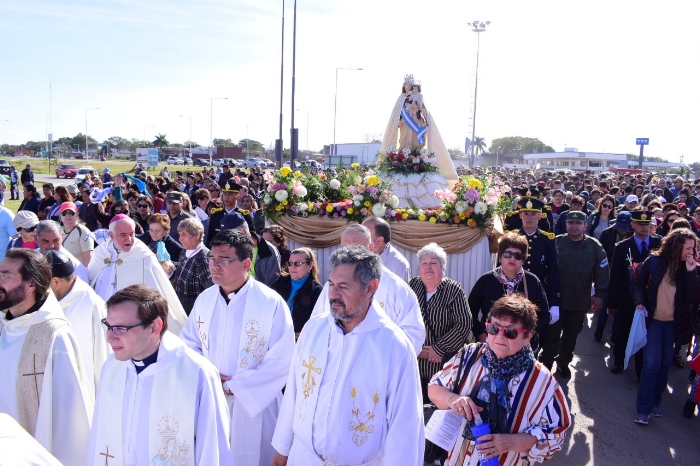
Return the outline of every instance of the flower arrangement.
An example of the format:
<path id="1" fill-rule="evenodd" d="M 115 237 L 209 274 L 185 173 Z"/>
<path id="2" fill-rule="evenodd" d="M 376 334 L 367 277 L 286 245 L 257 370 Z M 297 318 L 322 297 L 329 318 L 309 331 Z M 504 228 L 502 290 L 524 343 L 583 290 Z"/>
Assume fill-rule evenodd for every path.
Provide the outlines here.
<path id="1" fill-rule="evenodd" d="M 433 153 L 427 153 L 427 149 L 415 147 L 411 148 L 405 148 L 398 152 L 393 146 L 384 156 L 378 170 L 382 172 L 400 174 L 404 175 L 430 173 L 439 171 L 436 164 L 437 160 Z"/>

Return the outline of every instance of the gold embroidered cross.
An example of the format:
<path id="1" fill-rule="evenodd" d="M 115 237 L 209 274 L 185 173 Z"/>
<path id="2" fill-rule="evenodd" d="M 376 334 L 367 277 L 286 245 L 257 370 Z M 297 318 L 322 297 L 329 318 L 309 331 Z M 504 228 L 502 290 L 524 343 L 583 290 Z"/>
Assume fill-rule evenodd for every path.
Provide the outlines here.
<path id="1" fill-rule="evenodd" d="M 314 363 L 317 357 L 309 355 L 309 363 L 302 361 L 302 366 L 308 369 L 306 375 L 302 374 L 302 378 L 306 379 L 303 384 L 305 398 L 308 398 L 311 393 L 313 393 L 313 388 L 315 384 L 315 380 L 313 376 L 312 372 L 316 372 L 320 375 L 322 371 L 321 368 L 314 367 Z"/>
<path id="2" fill-rule="evenodd" d="M 198 325 L 198 332 L 201 331 L 201 324 L 205 323 L 202 320 L 201 322 L 201 318 L 199 315 L 198 318 L 196 322 Z"/>
<path id="3" fill-rule="evenodd" d="M 33 373 L 23 374 L 23 376 L 32 376 L 34 377 L 35 387 L 37 398 L 37 402 L 39 403 L 38 381 L 37 375 L 42 375 L 45 373 L 43 372 L 37 372 L 36 365 L 36 354 L 33 354 Z"/>
<path id="4" fill-rule="evenodd" d="M 108 462 L 109 460 L 109 458 L 114 458 L 114 456 L 109 454 L 109 450 L 107 445 L 106 448 L 106 453 L 100 453 L 101 456 L 105 456 L 105 466 L 109 466 Z"/>
<path id="5" fill-rule="evenodd" d="M 198 325 L 198 333 L 200 334 L 200 338 L 202 343 L 202 345 L 207 351 L 209 350 L 208 345 L 207 338 L 207 334 L 201 332 L 201 325 L 205 323 L 201 320 L 201 316 L 197 315 L 198 318 L 196 322 Z"/>

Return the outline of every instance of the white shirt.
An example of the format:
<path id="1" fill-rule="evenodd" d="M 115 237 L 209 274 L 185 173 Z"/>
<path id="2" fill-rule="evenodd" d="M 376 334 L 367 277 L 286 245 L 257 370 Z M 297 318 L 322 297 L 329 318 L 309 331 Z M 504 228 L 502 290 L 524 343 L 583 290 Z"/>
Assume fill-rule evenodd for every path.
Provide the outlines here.
<path id="1" fill-rule="evenodd" d="M 408 283 L 412 277 L 410 264 L 406 258 L 395 248 L 389 242 L 380 255 L 381 260 L 385 267 Z"/>

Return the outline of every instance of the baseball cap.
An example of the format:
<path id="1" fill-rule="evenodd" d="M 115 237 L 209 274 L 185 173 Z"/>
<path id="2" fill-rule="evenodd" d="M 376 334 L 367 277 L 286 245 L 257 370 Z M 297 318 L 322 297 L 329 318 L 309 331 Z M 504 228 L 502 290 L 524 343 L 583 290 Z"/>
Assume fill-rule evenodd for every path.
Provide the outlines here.
<path id="1" fill-rule="evenodd" d="M 226 215 L 222 218 L 221 225 L 221 231 L 236 229 L 242 226 L 246 221 L 244 216 L 237 212 L 233 212 Z"/>
<path id="2" fill-rule="evenodd" d="M 36 214 L 30 211 L 23 210 L 18 212 L 15 216 L 13 221 L 13 225 L 15 229 L 20 228 L 30 228 L 35 226 L 40 222 Z"/>
<path id="3" fill-rule="evenodd" d="M 78 189 L 77 185 L 73 184 L 67 186 L 67 189 L 70 194 L 76 194 L 78 193 Z"/>
<path id="4" fill-rule="evenodd" d="M 625 202 L 628 203 L 635 202 L 639 202 L 639 198 L 636 195 L 632 194 L 630 195 L 629 195 L 625 198 Z"/>
<path id="5" fill-rule="evenodd" d="M 182 193 L 175 191 L 171 191 L 167 193 L 165 200 L 168 202 L 181 203 L 183 198 Z"/>
<path id="6" fill-rule="evenodd" d="M 60 207 L 59 209 L 61 214 L 62 213 L 67 210 L 72 210 L 72 211 L 77 213 L 78 209 L 75 203 L 71 202 L 63 202 Z"/>
<path id="7" fill-rule="evenodd" d="M 587 218 L 586 214 L 584 212 L 580 211 L 569 211 L 566 218 L 566 222 L 586 222 Z"/>
<path id="8" fill-rule="evenodd" d="M 614 227 L 616 229 L 625 231 L 632 232 L 633 230 L 631 226 L 632 220 L 632 213 L 628 211 L 623 211 L 618 213 Z"/>

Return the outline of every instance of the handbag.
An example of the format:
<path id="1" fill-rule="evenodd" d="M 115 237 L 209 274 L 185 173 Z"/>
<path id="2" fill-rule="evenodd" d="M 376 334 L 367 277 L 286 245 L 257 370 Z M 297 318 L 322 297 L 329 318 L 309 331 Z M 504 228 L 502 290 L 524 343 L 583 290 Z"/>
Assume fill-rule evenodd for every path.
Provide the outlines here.
<path id="1" fill-rule="evenodd" d="M 473 352 L 466 364 L 462 364 L 461 359 L 455 384 L 452 392 L 458 395 L 460 388 L 465 381 L 482 348 L 485 343 L 479 343 Z M 441 465 L 446 458 L 447 452 L 433 443 L 426 439 L 425 442 L 424 459 L 424 463 L 434 464 L 435 460 L 440 460 Z M 433 403 L 424 404 L 424 421 L 426 425 L 437 408 Z"/>

